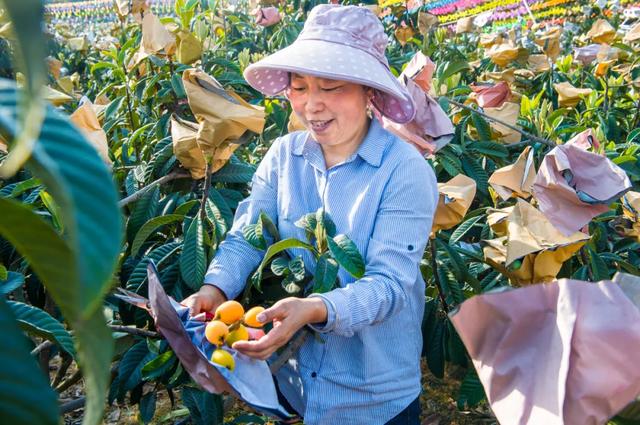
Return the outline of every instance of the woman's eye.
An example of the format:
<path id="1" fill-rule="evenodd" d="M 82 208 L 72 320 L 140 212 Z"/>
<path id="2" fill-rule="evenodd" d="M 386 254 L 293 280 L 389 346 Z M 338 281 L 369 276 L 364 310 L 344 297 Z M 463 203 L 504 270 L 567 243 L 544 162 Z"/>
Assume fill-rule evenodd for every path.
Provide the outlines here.
<path id="1" fill-rule="evenodd" d="M 341 86 L 338 86 L 334 87 L 327 87 L 321 89 L 324 91 L 334 91 L 340 88 L 341 88 Z"/>
<path id="2" fill-rule="evenodd" d="M 290 86 L 291 90 L 298 92 L 305 90 L 305 88 L 303 87 L 296 87 Z"/>

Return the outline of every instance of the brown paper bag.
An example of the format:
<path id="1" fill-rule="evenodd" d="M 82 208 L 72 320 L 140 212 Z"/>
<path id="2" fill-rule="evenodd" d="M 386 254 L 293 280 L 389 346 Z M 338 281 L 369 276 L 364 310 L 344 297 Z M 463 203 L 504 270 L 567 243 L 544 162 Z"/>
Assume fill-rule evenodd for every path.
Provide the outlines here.
<path id="1" fill-rule="evenodd" d="M 82 37 L 76 37 L 70 38 L 66 41 L 70 49 L 74 51 L 85 51 L 89 48 L 89 43 L 86 37 L 84 36 L 80 36 Z"/>
<path id="2" fill-rule="evenodd" d="M 507 219 L 507 235 L 501 239 L 483 242 L 485 255 L 487 261 L 512 280 L 513 283 L 524 284 L 547 282 L 554 279 L 565 261 L 572 257 L 574 253 L 582 247 L 590 237 L 578 231 L 567 237 L 551 224 L 544 214 L 522 199 L 519 199 Z"/>
<path id="3" fill-rule="evenodd" d="M 520 105 L 517 103 L 509 102 L 505 102 L 500 108 L 484 108 L 484 112 L 489 116 L 516 127 L 518 117 L 520 112 Z M 509 128 L 502 124 L 495 122 L 490 122 L 491 129 L 497 133 L 502 141 L 507 144 L 518 143 L 521 139 L 521 134 L 518 132 Z"/>
<path id="4" fill-rule="evenodd" d="M 623 39 L 624 43 L 631 43 L 640 39 L 640 23 L 637 23 L 626 33 Z"/>
<path id="5" fill-rule="evenodd" d="M 603 19 L 598 19 L 592 26 L 586 35 L 595 43 L 602 43 L 611 44 L 614 40 L 616 36 L 616 31 L 609 22 Z"/>
<path id="6" fill-rule="evenodd" d="M 499 66 L 504 67 L 510 63 L 517 58 L 519 54 L 519 50 L 516 46 L 509 42 L 510 43 L 494 44 L 485 52 L 486 56 L 490 58 L 492 62 Z"/>
<path id="7" fill-rule="evenodd" d="M 436 28 L 439 24 L 438 18 L 434 15 L 422 10 L 418 11 L 418 29 L 422 35 L 426 35 L 432 28 Z"/>
<path id="8" fill-rule="evenodd" d="M 469 33 L 473 32 L 475 27 L 473 21 L 473 17 L 465 17 L 460 19 L 459 19 L 456 24 L 456 34 Z"/>
<path id="9" fill-rule="evenodd" d="M 486 72 L 481 75 L 481 81 L 490 81 L 492 80 L 496 82 L 500 81 L 504 81 L 508 83 L 513 83 L 515 80 L 515 74 L 516 68 L 510 68 L 503 71 L 491 72 Z"/>
<path id="10" fill-rule="evenodd" d="M 548 58 L 546 55 L 541 55 L 530 55 L 528 59 L 528 64 L 531 71 L 537 74 L 550 70 L 550 66 Z"/>
<path id="11" fill-rule="evenodd" d="M 69 118 L 81 131 L 98 152 L 105 163 L 112 164 L 108 154 L 108 148 L 107 137 L 99 122 L 91 102 L 87 101 L 80 106 Z"/>
<path id="12" fill-rule="evenodd" d="M 487 223 L 491 228 L 496 236 L 501 237 L 506 236 L 508 232 L 508 218 L 512 211 L 514 207 L 513 206 L 500 209 L 489 208 L 487 211 Z"/>
<path id="13" fill-rule="evenodd" d="M 495 171 L 488 180 L 490 184 L 504 201 L 512 197 L 520 197 L 526 199 L 530 197 L 533 184 L 535 180 L 536 174 L 533 158 L 533 151 L 531 146 L 527 146 L 519 156 L 515 163 Z"/>
<path id="14" fill-rule="evenodd" d="M 560 37 L 562 33 L 562 27 L 553 27 L 543 33 L 538 37 L 536 37 L 534 41 L 537 45 L 541 47 L 546 56 L 553 60 L 555 60 L 560 54 Z"/>
<path id="15" fill-rule="evenodd" d="M 574 107 L 581 101 L 583 97 L 587 96 L 592 93 L 592 89 L 579 89 L 575 87 L 568 82 L 564 82 L 560 83 L 556 83 L 553 85 L 555 89 L 558 93 L 558 102 L 561 107 Z"/>
<path id="16" fill-rule="evenodd" d="M 478 42 L 483 48 L 487 49 L 496 44 L 501 44 L 506 41 L 506 37 L 501 33 L 482 33 L 479 38 Z"/>
<path id="17" fill-rule="evenodd" d="M 47 57 L 47 62 L 49 70 L 51 74 L 56 80 L 60 78 L 60 73 L 62 66 L 63 65 L 61 61 L 52 57 Z"/>
<path id="18" fill-rule="evenodd" d="M 460 174 L 445 183 L 438 183 L 439 199 L 433 223 L 432 236 L 438 231 L 452 228 L 461 222 L 472 203 L 476 192 L 476 181 L 462 174 Z"/>
<path id="19" fill-rule="evenodd" d="M 189 170 L 192 178 L 197 180 L 205 177 L 206 163 L 204 155 L 198 145 L 196 140 L 199 124 L 183 120 L 173 115 L 171 116 L 171 132 L 174 154 L 183 167 Z"/>
<path id="20" fill-rule="evenodd" d="M 197 137 L 197 142 L 206 157 L 213 154 L 224 142 L 236 141 L 248 130 L 258 134 L 262 132 L 265 120 L 265 114 L 263 108 L 249 104 L 232 91 L 227 91 L 212 77 L 200 70 L 191 68 L 184 71 L 182 79 L 190 107 L 200 125 Z"/>
<path id="21" fill-rule="evenodd" d="M 198 60 L 199 60 L 202 54 L 202 46 L 200 42 L 191 32 L 183 30 L 179 30 L 176 34 L 177 43 L 176 58 L 180 63 L 187 64 L 192 64 Z"/>
<path id="22" fill-rule="evenodd" d="M 394 33 L 396 38 L 397 39 L 401 46 L 405 46 L 409 39 L 411 39 L 415 34 L 414 30 L 410 27 L 406 26 L 406 27 L 399 26 L 399 27 L 395 29 Z"/>
<path id="23" fill-rule="evenodd" d="M 59 106 L 72 101 L 74 99 L 70 96 L 54 89 L 48 86 L 44 86 L 44 98 L 55 106 Z"/>

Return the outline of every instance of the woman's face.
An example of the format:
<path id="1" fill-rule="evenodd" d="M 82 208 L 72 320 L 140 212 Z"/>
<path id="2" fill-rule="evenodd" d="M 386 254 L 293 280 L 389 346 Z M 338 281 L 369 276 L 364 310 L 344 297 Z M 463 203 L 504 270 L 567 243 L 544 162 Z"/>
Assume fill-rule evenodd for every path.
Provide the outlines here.
<path id="1" fill-rule="evenodd" d="M 358 84 L 297 74 L 292 74 L 290 86 L 287 90 L 287 95 L 294 111 L 315 139 L 323 148 L 344 149 L 349 150 L 349 147 L 357 147 L 366 135 L 368 128 L 367 104 L 372 90 Z"/>

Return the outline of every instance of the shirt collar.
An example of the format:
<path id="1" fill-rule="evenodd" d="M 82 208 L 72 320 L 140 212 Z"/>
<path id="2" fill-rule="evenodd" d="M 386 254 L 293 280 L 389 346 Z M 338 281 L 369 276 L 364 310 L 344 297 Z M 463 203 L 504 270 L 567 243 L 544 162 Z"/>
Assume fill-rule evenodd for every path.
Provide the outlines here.
<path id="1" fill-rule="evenodd" d="M 372 118 L 367 134 L 357 150 L 355 155 L 359 156 L 371 165 L 376 167 L 380 166 L 384 152 L 390 140 L 389 133 L 384 130 L 380 123 L 376 118 Z M 320 145 L 312 138 L 308 132 L 304 132 L 305 136 L 302 142 L 298 144 L 293 148 L 292 153 L 299 156 L 303 155 L 310 162 L 324 161 Z"/>

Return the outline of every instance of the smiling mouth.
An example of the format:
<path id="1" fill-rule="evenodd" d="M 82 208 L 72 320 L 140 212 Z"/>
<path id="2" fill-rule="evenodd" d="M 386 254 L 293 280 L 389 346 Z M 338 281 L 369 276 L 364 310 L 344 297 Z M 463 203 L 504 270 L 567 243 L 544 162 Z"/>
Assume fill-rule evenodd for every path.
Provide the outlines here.
<path id="1" fill-rule="evenodd" d="M 308 121 L 311 128 L 314 132 L 320 132 L 326 130 L 333 121 L 333 119 L 323 121 L 317 120 L 312 120 Z"/>

